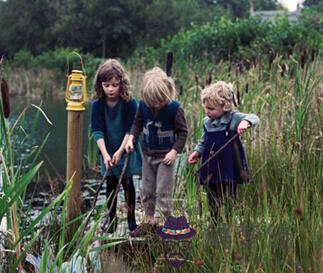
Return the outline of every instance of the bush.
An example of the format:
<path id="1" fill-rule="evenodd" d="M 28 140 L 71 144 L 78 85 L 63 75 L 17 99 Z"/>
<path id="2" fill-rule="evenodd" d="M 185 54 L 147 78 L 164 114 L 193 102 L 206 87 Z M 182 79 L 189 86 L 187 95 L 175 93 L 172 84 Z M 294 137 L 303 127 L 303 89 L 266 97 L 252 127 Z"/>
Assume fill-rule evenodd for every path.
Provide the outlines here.
<path id="1" fill-rule="evenodd" d="M 233 20 L 227 17 L 222 17 L 214 20 L 214 22 L 205 24 L 201 26 L 193 25 L 190 30 L 182 31 L 176 35 L 167 39 L 162 40 L 159 49 L 151 48 L 136 52 L 130 63 L 142 62 L 143 58 L 148 67 L 155 63 L 163 63 L 168 50 L 173 51 L 177 66 L 187 62 L 197 70 L 201 68 L 205 62 L 211 64 L 223 60 L 238 61 L 244 59 L 250 59 L 256 54 L 267 54 L 271 47 L 276 52 L 282 55 L 290 48 L 298 46 L 300 52 L 305 48 L 312 49 L 310 48 L 319 49 L 322 45 L 322 30 L 315 21 L 308 16 L 303 15 L 298 23 L 289 23 L 287 16 L 278 16 L 274 22 L 263 22 L 258 18 L 253 17 Z"/>
<path id="2" fill-rule="evenodd" d="M 32 67 L 33 67 L 34 63 L 34 58 L 32 54 L 28 51 L 24 49 L 22 49 L 15 54 L 13 58 L 15 65 L 20 67 L 28 69 Z"/>

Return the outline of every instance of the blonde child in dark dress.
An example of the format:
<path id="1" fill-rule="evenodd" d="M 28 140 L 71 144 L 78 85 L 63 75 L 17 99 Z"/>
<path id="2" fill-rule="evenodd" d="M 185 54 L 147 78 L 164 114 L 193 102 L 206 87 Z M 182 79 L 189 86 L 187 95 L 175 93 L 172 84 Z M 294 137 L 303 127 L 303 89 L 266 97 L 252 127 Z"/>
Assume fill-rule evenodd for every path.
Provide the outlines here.
<path id="1" fill-rule="evenodd" d="M 259 119 L 256 115 L 242 113 L 234 110 L 233 99 L 233 85 L 219 80 L 217 83 L 211 85 L 203 90 L 201 96 L 202 102 L 206 116 L 203 122 L 203 135 L 196 146 L 193 152 L 188 156 L 188 164 L 195 164 L 202 157 L 202 164 L 200 170 L 200 183 L 206 186 L 209 206 L 212 221 L 216 224 L 218 215 L 219 208 L 230 198 L 235 199 L 238 184 L 249 181 L 250 176 L 243 147 L 239 137 L 238 137 L 227 146 L 217 155 L 210 160 L 209 158 L 225 145 L 237 132 L 240 136 L 250 127 L 256 127 L 259 123 Z"/>

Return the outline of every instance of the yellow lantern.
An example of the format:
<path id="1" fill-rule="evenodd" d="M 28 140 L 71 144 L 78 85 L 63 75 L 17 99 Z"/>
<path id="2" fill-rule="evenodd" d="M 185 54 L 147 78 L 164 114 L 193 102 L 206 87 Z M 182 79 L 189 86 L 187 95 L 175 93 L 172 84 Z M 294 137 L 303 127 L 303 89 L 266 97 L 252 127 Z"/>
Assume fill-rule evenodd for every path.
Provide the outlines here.
<path id="1" fill-rule="evenodd" d="M 86 94 L 86 78 L 82 71 L 80 70 L 72 70 L 71 74 L 68 77 L 65 96 L 65 99 L 68 104 L 66 110 L 77 111 L 84 111 L 85 107 L 84 106 L 87 99 Z"/>

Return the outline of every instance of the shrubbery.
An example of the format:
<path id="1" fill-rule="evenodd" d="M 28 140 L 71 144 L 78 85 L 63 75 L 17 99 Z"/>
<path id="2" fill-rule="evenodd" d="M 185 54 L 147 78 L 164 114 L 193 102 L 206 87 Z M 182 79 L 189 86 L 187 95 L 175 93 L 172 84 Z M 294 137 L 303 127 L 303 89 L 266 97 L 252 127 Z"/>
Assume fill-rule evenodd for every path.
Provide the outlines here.
<path id="1" fill-rule="evenodd" d="M 194 66 L 200 67 L 204 62 L 209 63 L 219 62 L 221 60 L 233 60 L 250 59 L 254 56 L 259 57 L 259 55 L 267 54 L 270 49 L 279 54 L 283 55 L 289 50 L 301 52 L 305 49 L 322 49 L 322 30 L 316 20 L 305 14 L 297 23 L 293 23 L 289 22 L 287 16 L 278 16 L 274 22 L 263 22 L 258 18 L 252 17 L 244 19 L 240 19 L 232 20 L 226 17 L 222 17 L 214 20 L 214 22 L 199 26 L 195 25 L 189 30 L 180 32 L 176 35 L 167 39 L 162 40 L 159 48 L 147 48 L 137 51 L 129 62 L 132 63 L 137 63 L 139 58 L 149 66 L 157 62 L 163 63 L 167 51 L 172 51 L 178 63 L 184 62 L 188 62 Z"/>
<path id="2" fill-rule="evenodd" d="M 204 74 L 211 70 L 214 65 L 224 60 L 229 60 L 229 63 L 237 63 L 249 66 L 253 60 L 267 59 L 269 50 L 276 55 L 286 56 L 287 51 L 293 54 L 295 59 L 300 60 L 302 54 L 317 54 L 322 48 L 323 34 L 320 21 L 312 10 L 304 11 L 302 16 L 297 23 L 289 22 L 287 16 L 281 16 L 270 22 L 263 22 L 258 18 L 253 17 L 233 20 L 225 16 L 215 18 L 213 22 L 202 25 L 192 25 L 191 30 L 181 31 L 174 36 L 161 40 L 159 47 L 147 47 L 139 49 L 126 62 L 128 68 L 140 67 L 144 70 L 157 64 L 163 66 L 167 52 L 171 50 L 174 54 L 176 70 L 185 78 L 192 71 L 197 74 Z M 53 51 L 45 52 L 38 56 L 34 56 L 26 50 L 22 50 L 15 54 L 11 63 L 12 67 L 17 67 L 35 71 L 46 69 L 52 71 L 59 85 L 65 84 L 68 67 L 67 61 L 69 57 L 70 69 L 81 69 L 80 59 L 74 54 L 70 54 L 76 49 L 66 48 L 58 48 Z M 95 71 L 103 59 L 97 58 L 89 53 L 81 54 L 86 71 L 88 87 L 90 88 Z M 305 56 L 309 61 L 309 56 Z"/>
<path id="3" fill-rule="evenodd" d="M 21 50 L 14 55 L 13 60 L 11 60 L 9 66 L 12 71 L 15 71 L 15 68 L 22 68 L 27 70 L 31 70 L 35 72 L 39 72 L 44 69 L 51 71 L 53 74 L 54 79 L 55 77 L 58 86 L 62 86 L 65 85 L 66 79 L 66 75 L 73 69 L 78 69 L 82 70 L 82 64 L 79 58 L 76 54 L 72 54 L 72 52 L 76 52 L 79 50 L 68 48 L 59 48 L 52 51 L 45 52 L 37 56 L 33 56 L 30 52 L 25 50 Z M 85 70 L 88 80 L 87 82 L 88 86 L 92 85 L 92 79 L 97 68 L 103 60 L 100 58 L 96 58 L 91 54 L 82 54 L 80 53 Z M 8 76 L 13 76 L 11 72 Z"/>

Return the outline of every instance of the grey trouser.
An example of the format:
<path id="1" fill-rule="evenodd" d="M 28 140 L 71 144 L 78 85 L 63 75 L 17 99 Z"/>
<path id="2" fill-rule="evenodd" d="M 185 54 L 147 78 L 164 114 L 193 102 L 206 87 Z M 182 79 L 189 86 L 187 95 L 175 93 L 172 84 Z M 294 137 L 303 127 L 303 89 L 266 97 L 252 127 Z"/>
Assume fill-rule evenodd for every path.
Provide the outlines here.
<path id="1" fill-rule="evenodd" d="M 173 179 L 174 165 L 168 166 L 163 163 L 163 158 L 156 157 L 144 155 L 143 158 L 143 171 L 142 200 L 145 213 L 148 216 L 154 216 L 156 207 L 157 204 L 157 209 L 161 211 L 165 217 L 169 216 L 171 213 L 172 200 L 173 184 Z"/>

